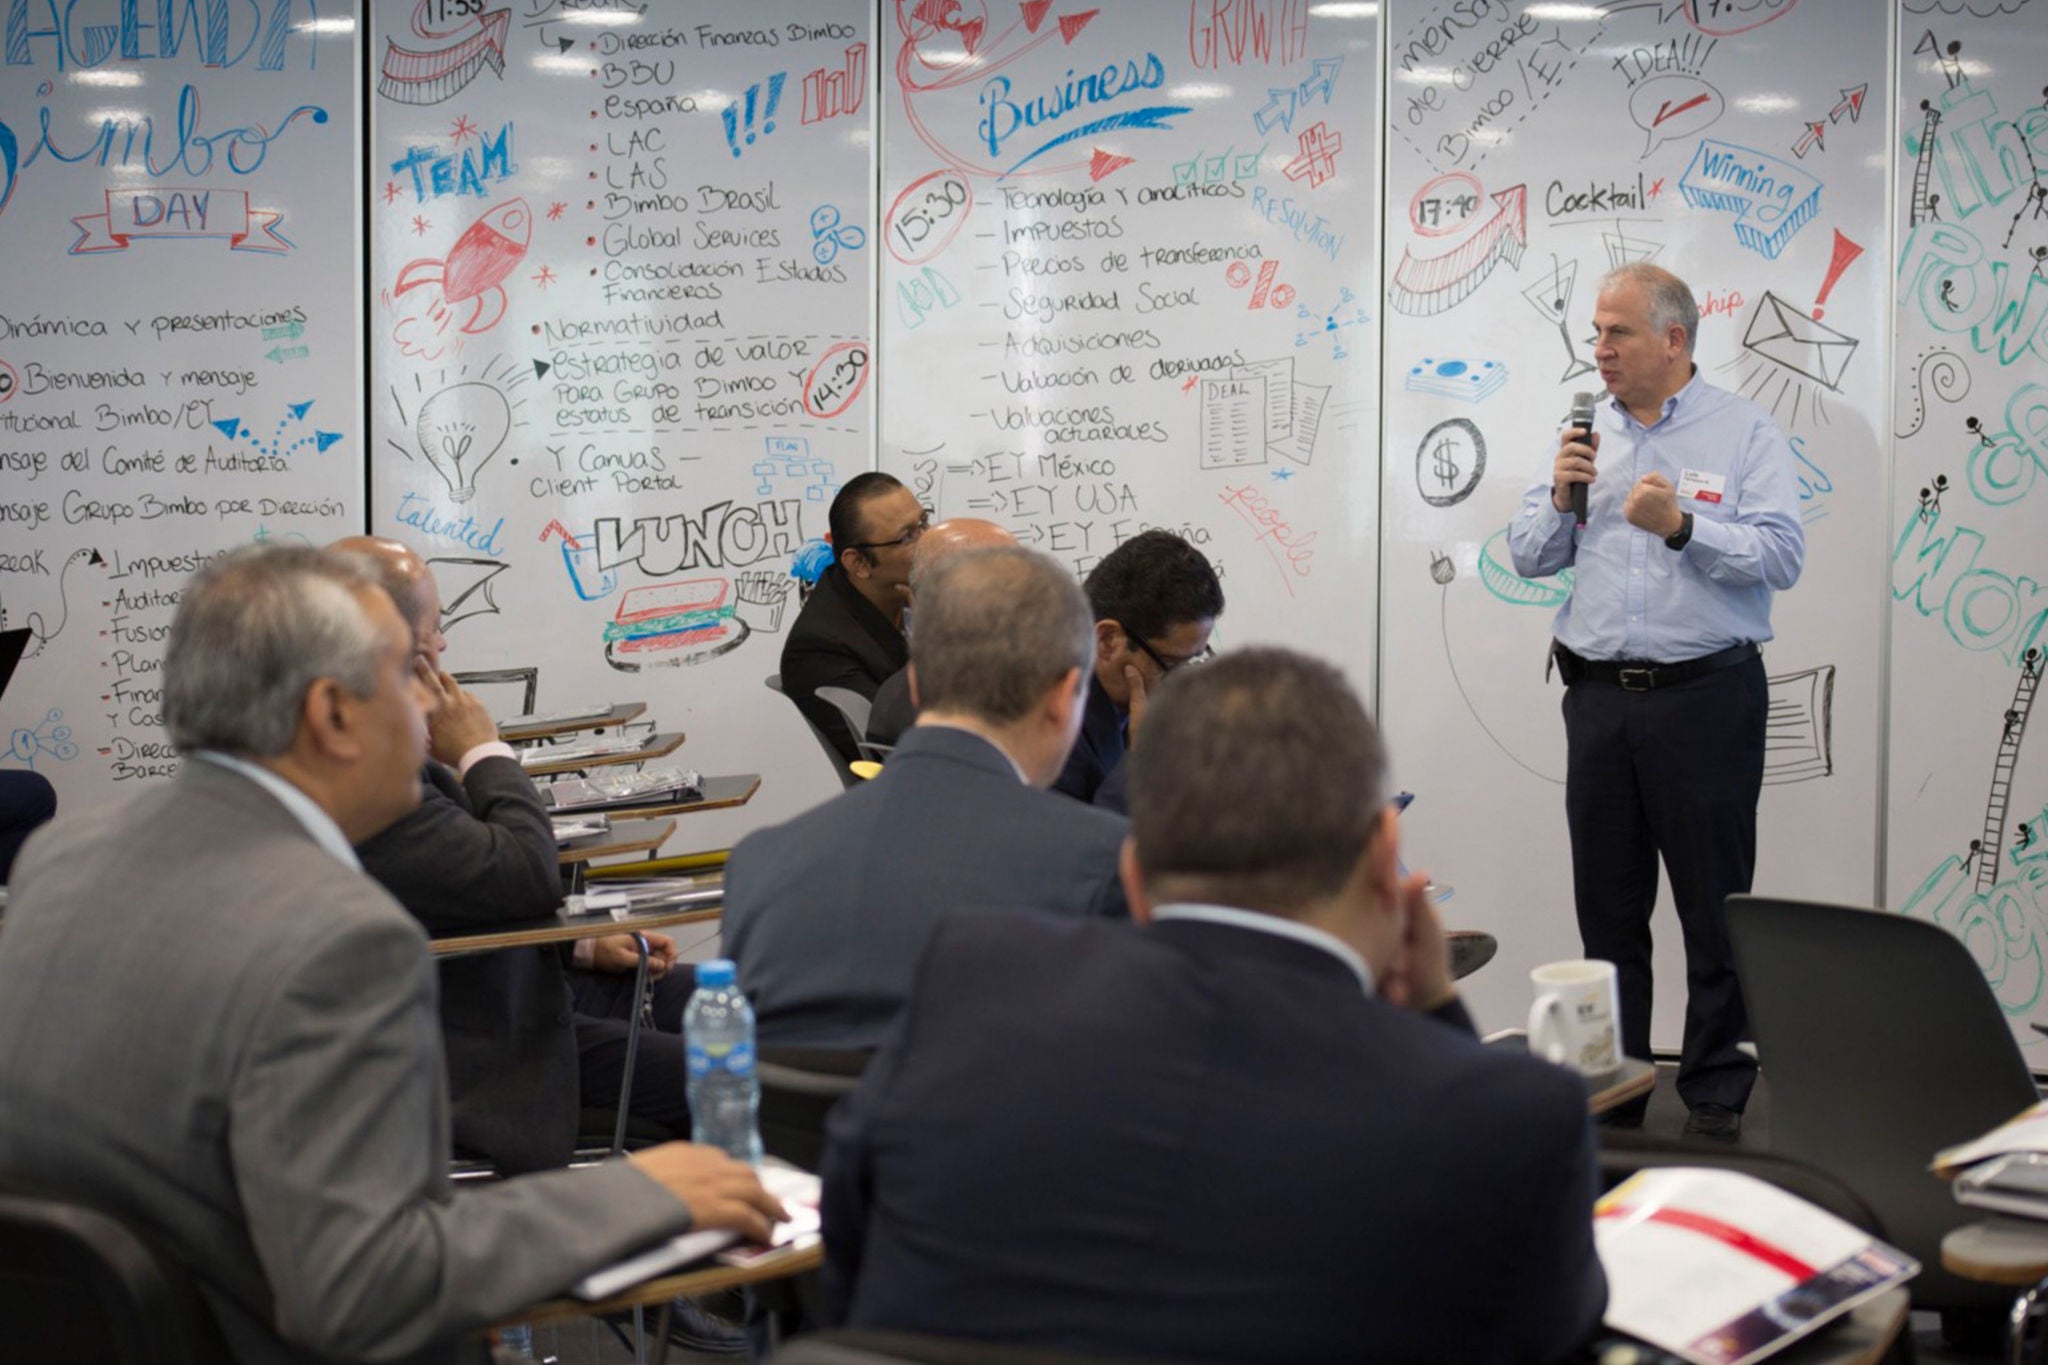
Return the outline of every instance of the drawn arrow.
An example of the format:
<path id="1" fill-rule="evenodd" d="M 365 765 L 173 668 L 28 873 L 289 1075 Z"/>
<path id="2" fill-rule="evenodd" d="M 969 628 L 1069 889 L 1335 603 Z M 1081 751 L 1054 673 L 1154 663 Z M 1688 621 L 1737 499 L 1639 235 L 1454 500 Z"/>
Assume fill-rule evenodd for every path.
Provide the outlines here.
<path id="1" fill-rule="evenodd" d="M 574 46 L 574 38 L 562 38 L 555 40 L 561 54 L 566 55 Z"/>
<path id="2" fill-rule="evenodd" d="M 1269 135 L 1274 125 L 1290 131 L 1300 94 L 1294 89 L 1268 88 L 1269 100 L 1253 113 L 1254 123 L 1261 135 Z"/>
<path id="3" fill-rule="evenodd" d="M 1796 157 L 1803 158 L 1808 149 L 1818 147 L 1824 151 L 1824 135 L 1826 123 L 1815 121 L 1805 125 L 1807 131 L 1792 148 Z"/>
<path id="4" fill-rule="evenodd" d="M 289 404 L 288 409 L 294 419 L 303 420 L 313 404 L 311 400 L 299 403 Z"/>
<path id="5" fill-rule="evenodd" d="M 316 431 L 314 437 L 317 452 L 324 452 L 343 438 L 341 433 Z"/>
<path id="6" fill-rule="evenodd" d="M 262 328 L 262 339 L 271 341 L 294 340 L 304 334 L 305 328 L 302 322 L 295 320 L 286 324 Z"/>
<path id="7" fill-rule="evenodd" d="M 1053 0 L 1023 0 L 1020 6 L 1024 22 L 1029 32 L 1036 34 L 1046 15 L 1050 11 Z"/>
<path id="8" fill-rule="evenodd" d="M 1093 152 L 1089 172 L 1091 181 L 1098 181 L 1124 166 L 1133 164 L 1134 158 L 1112 154 L 1097 147 Z"/>
<path id="9" fill-rule="evenodd" d="M 1527 241 L 1527 185 L 1517 185 L 1489 196 L 1498 207 L 1496 213 L 1461 243 L 1439 256 L 1418 258 L 1407 246 L 1395 271 L 1389 299 L 1397 310 L 1412 316 L 1429 316 L 1448 310 L 1474 292 L 1503 258 L 1518 269 Z"/>
<path id="10" fill-rule="evenodd" d="M 536 380 L 544 379 L 551 368 L 550 362 L 535 360 L 533 366 Z"/>
<path id="11" fill-rule="evenodd" d="M 1860 122 L 1860 110 L 1867 94 L 1868 85 L 1865 83 L 1854 88 L 1841 90 L 1842 99 L 1830 112 L 1828 122 L 1837 123 L 1845 112 L 1852 123 Z"/>
<path id="12" fill-rule="evenodd" d="M 231 440 L 240 438 L 241 424 L 239 419 L 231 418 L 213 421 L 212 425 L 222 432 L 224 436 Z"/>
<path id="13" fill-rule="evenodd" d="M 1333 58 L 1321 58 L 1313 60 L 1311 76 L 1299 85 L 1299 95 L 1301 102 L 1307 102 L 1319 93 L 1326 104 L 1332 101 L 1334 92 L 1334 82 L 1343 64 L 1343 57 Z"/>
<path id="14" fill-rule="evenodd" d="M 572 549 L 580 550 L 583 548 L 577 538 L 557 519 L 549 522 L 543 529 L 539 537 L 539 541 L 544 544 L 548 541 L 550 534 L 558 533 L 566 544 Z"/>
<path id="15" fill-rule="evenodd" d="M 265 358 L 275 363 L 280 363 L 289 359 L 301 359 L 309 356 L 310 350 L 308 346 L 285 347 L 280 345 L 265 353 Z"/>
<path id="16" fill-rule="evenodd" d="M 1057 22 L 1065 43 L 1070 45 L 1086 26 L 1101 12 L 1097 8 L 1085 11 L 1060 16 Z"/>

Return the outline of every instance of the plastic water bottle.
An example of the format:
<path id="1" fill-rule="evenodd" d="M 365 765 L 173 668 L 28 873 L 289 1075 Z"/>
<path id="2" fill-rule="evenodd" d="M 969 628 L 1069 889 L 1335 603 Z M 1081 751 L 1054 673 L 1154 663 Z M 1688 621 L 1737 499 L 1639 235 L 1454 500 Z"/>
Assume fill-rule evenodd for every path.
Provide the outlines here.
<path id="1" fill-rule="evenodd" d="M 755 1023 L 753 1011 L 737 984 L 735 963 L 719 958 L 698 964 L 696 986 L 683 1015 L 689 1079 L 688 1092 L 693 1141 L 722 1149 L 737 1159 L 757 1164 L 763 1154 L 758 1129 L 759 1084 L 755 1067 Z"/>

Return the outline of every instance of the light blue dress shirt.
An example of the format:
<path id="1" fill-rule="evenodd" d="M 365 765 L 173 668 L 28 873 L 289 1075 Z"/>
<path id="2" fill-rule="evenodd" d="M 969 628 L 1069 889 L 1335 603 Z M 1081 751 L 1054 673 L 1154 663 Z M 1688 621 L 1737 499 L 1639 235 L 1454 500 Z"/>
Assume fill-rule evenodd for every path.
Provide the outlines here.
<path id="1" fill-rule="evenodd" d="M 1555 510 L 1548 476 L 1529 489 L 1507 535 L 1516 573 L 1534 579 L 1575 567 L 1573 587 L 1554 624 L 1556 640 L 1583 658 L 1677 663 L 1740 644 L 1771 639 L 1770 610 L 1774 592 L 1792 587 L 1802 571 L 1805 548 L 1792 453 L 1779 425 L 1755 403 L 1705 382 L 1696 371 L 1683 390 L 1665 401 L 1657 423 L 1646 427 L 1611 397 L 1596 408 L 1598 478 L 1589 487 L 1587 527 L 1580 531 L 1571 513 Z M 1674 553 L 1657 536 L 1628 524 L 1623 511 L 1628 492 L 1642 476 L 1660 472 L 1680 492 L 1679 507 L 1694 516 L 1691 540 Z"/>

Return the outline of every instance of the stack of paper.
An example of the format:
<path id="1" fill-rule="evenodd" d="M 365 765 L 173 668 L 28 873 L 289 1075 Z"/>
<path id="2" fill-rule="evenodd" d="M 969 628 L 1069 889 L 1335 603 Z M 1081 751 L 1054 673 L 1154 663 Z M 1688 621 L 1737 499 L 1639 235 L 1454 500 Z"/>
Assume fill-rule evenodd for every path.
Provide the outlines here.
<path id="1" fill-rule="evenodd" d="M 786 1248 L 808 1246 L 819 1240 L 821 1186 L 818 1176 L 769 1158 L 757 1170 L 764 1187 L 784 1204 L 792 1219 L 776 1226 L 772 1243 L 765 1247 L 737 1248 L 738 1233 L 714 1230 L 688 1232 L 591 1274 L 571 1287 L 571 1293 L 588 1301 L 606 1298 L 638 1283 L 723 1251 L 718 1259 L 728 1264 L 744 1266 Z"/>
<path id="2" fill-rule="evenodd" d="M 1595 1244 L 1610 1285 L 1606 1325 L 1702 1365 L 1739 1365 L 1762 1358 L 1920 1272 L 1918 1262 L 1840 1219 L 1757 1178 L 1724 1170 L 1672 1167 L 1643 1171 L 1615 1188 L 1595 1205 Z"/>

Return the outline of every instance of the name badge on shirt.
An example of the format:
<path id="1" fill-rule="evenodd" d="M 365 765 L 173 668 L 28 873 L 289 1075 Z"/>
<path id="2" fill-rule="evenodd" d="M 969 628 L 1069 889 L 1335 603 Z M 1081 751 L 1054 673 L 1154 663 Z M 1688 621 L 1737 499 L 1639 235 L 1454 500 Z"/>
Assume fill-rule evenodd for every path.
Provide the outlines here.
<path id="1" fill-rule="evenodd" d="M 1687 468 L 1682 470 L 1677 489 L 1678 500 L 1693 500 L 1717 504 L 1722 502 L 1725 489 L 1725 476 Z"/>

